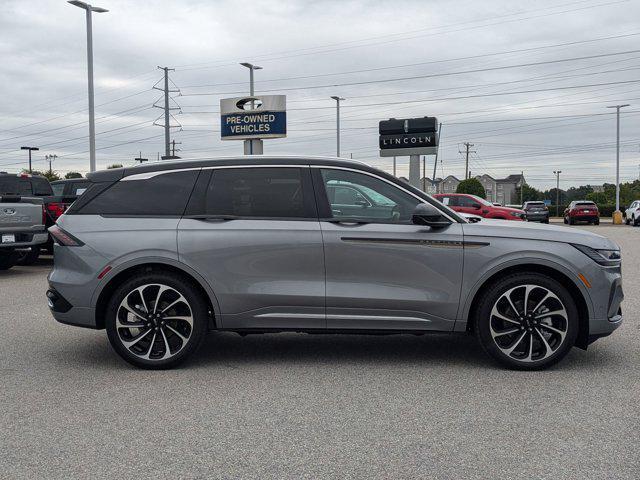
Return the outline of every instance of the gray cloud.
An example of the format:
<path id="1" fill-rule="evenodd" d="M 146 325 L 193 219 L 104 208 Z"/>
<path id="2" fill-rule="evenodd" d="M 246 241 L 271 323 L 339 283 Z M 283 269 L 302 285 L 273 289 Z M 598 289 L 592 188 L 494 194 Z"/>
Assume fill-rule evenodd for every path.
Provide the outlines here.
<path id="1" fill-rule="evenodd" d="M 634 1 L 513 2 L 509 1 L 399 2 L 359 1 L 340 2 L 128 1 L 104 0 L 98 4 L 111 12 L 94 15 L 94 37 L 98 163 L 101 168 L 113 162 L 131 164 L 139 152 L 153 159 L 163 148 L 162 129 L 151 124 L 162 112 L 150 106 L 161 94 L 151 88 L 161 75 L 156 65 L 176 67 L 171 77 L 184 95 L 176 98 L 184 112 L 175 116 L 184 127 L 173 135 L 182 145 L 184 158 L 242 153 L 241 142 L 222 142 L 219 137 L 219 119 L 216 113 L 221 95 L 192 95 L 197 93 L 246 92 L 248 72 L 236 62 L 253 60 L 265 68 L 257 73 L 257 91 L 288 89 L 289 138 L 264 142 L 266 153 L 333 155 L 335 151 L 334 110 L 330 95 L 344 96 L 342 153 L 389 170 L 392 160 L 377 157 L 377 120 L 392 117 L 437 115 L 444 124 L 438 174 L 464 175 L 464 162 L 457 149 L 464 140 L 477 144 L 470 166 L 472 173 L 488 173 L 498 177 L 523 170 L 530 183 L 542 187 L 553 186 L 553 169 L 563 169 L 566 185 L 614 180 L 615 118 L 604 106 L 614 103 L 632 103 L 622 122 L 622 179 L 637 178 L 640 159 L 640 82 L 559 90 L 580 85 L 640 80 L 640 52 L 568 62 L 427 78 L 348 86 L 338 84 L 427 75 L 637 50 L 639 35 L 551 48 L 545 46 L 640 32 L 640 5 Z M 57 170 L 87 170 L 85 22 L 83 12 L 62 0 L 25 2 L 5 1 L 0 6 L 3 103 L 0 127 L 0 169 L 15 170 L 24 167 L 24 152 L 16 151 L 23 144 L 40 145 L 42 154 L 58 153 Z M 412 104 L 362 106 L 412 100 Z M 400 159 L 400 173 L 406 173 L 406 160 Z M 498 55 L 487 54 L 525 49 L 531 50 Z M 293 89 L 319 85 L 337 85 L 325 88 Z M 321 74 L 360 71 L 364 72 L 325 76 Z M 433 157 L 427 159 L 429 175 L 433 166 Z M 418 64 L 390 69 L 384 67 Z"/>

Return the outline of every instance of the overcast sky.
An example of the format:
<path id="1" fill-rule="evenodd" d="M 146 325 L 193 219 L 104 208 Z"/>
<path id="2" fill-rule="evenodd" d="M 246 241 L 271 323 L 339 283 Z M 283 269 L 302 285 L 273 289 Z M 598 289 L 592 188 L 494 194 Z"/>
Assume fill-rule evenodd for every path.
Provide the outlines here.
<path id="1" fill-rule="evenodd" d="M 621 179 L 637 179 L 640 173 L 640 2 L 611 0 L 567 1 L 560 0 L 408 1 L 130 1 L 102 0 L 98 5 L 111 11 L 93 15 L 98 169 L 115 162 L 131 165 L 139 154 L 154 161 L 163 148 L 163 129 L 152 124 L 163 112 L 151 106 L 162 94 L 151 87 L 163 76 L 157 65 L 175 68 L 171 75 L 175 95 L 175 137 L 184 158 L 242 154 L 242 141 L 220 141 L 219 99 L 248 93 L 248 71 L 237 63 L 248 60 L 265 68 L 256 73 L 256 93 L 284 93 L 288 103 L 288 138 L 265 141 L 265 154 L 335 155 L 335 104 L 330 95 L 345 96 L 342 112 L 342 154 L 391 171 L 392 160 L 378 157 L 377 121 L 391 117 L 436 116 L 443 124 L 437 175 L 464 176 L 463 141 L 474 143 L 470 172 L 501 177 L 522 171 L 530 184 L 545 189 L 555 184 L 553 170 L 562 169 L 561 187 L 615 180 L 615 114 L 605 106 L 629 102 L 621 118 Z M 17 171 L 26 165 L 26 153 L 18 149 L 25 144 L 41 147 L 34 155 L 34 168 L 44 169 L 44 154 L 56 154 L 55 171 L 88 171 L 86 40 L 84 12 L 62 0 L 0 1 L 0 39 L 2 103 L 0 121 L 0 170 Z M 408 158 L 398 158 L 398 175 L 407 175 Z M 434 158 L 427 156 L 427 174 L 432 177 Z"/>

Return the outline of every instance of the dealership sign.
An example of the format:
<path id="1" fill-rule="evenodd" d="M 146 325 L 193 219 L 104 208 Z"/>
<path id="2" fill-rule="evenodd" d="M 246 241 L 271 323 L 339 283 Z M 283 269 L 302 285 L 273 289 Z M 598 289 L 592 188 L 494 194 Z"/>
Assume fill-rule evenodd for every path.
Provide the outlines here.
<path id="1" fill-rule="evenodd" d="M 266 95 L 262 96 L 227 98 L 220 100 L 221 119 L 221 140 L 237 140 L 286 137 L 286 95 Z"/>
<path id="2" fill-rule="evenodd" d="M 400 119 L 391 119 L 379 122 L 379 140 L 380 156 L 385 157 L 436 154 L 438 143 L 438 123 L 436 117 L 420 117 L 422 118 Z"/>

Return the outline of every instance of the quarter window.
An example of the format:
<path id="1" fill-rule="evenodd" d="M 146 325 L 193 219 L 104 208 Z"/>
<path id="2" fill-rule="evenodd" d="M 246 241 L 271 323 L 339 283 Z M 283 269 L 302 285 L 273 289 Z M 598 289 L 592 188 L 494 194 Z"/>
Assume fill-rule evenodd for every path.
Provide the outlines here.
<path id="1" fill-rule="evenodd" d="M 256 168 L 244 168 L 214 169 L 209 185 L 205 193 L 204 204 L 205 215 L 269 218 L 299 218 L 312 217 L 317 218 L 314 212 L 313 201 L 309 188 L 303 188 L 303 184 L 310 180 L 305 181 L 304 177 L 308 178 L 309 173 L 307 169 L 280 167 L 260 167 Z"/>
<path id="2" fill-rule="evenodd" d="M 182 216 L 199 172 L 198 170 L 163 173 L 148 179 L 127 181 L 121 180 L 117 182 L 83 207 L 79 213 L 84 214 L 137 216 Z"/>
<path id="3" fill-rule="evenodd" d="M 420 201 L 402 190 L 380 179 L 364 174 L 345 170 L 321 169 L 321 175 L 329 207 L 329 218 L 361 219 L 378 223 L 409 223 L 414 209 Z"/>

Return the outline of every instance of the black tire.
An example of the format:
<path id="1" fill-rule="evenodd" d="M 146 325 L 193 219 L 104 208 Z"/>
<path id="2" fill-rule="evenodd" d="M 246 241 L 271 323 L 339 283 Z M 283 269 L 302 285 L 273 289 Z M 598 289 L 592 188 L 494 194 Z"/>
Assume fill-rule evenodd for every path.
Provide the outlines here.
<path id="1" fill-rule="evenodd" d="M 595 225 L 599 225 L 600 223 L 599 219 L 595 219 L 597 220 L 594 220 L 593 224 Z"/>
<path id="2" fill-rule="evenodd" d="M 206 301 L 202 296 L 197 288 L 191 281 L 172 273 L 159 271 L 135 275 L 117 288 L 108 303 L 105 320 L 105 325 L 110 343 L 117 353 L 127 362 L 137 367 L 145 369 L 165 369 L 172 368 L 180 364 L 197 351 L 206 335 L 208 320 L 208 310 Z M 184 297 L 188 303 L 193 322 L 188 339 L 173 356 L 165 359 L 145 359 L 134 353 L 122 343 L 121 335 L 116 327 L 120 306 L 126 297 L 133 293 L 135 289 L 150 284 L 159 284 L 167 286 Z M 158 344 L 150 342 L 149 352 Z M 125 328 L 123 334 L 130 334 L 131 330 Z M 166 331 L 165 342 L 169 333 L 164 328 L 162 332 Z M 140 335 L 146 330 L 139 329 Z M 147 330 L 159 330 L 153 327 Z M 138 336 L 130 339 L 135 340 Z"/>
<path id="3" fill-rule="evenodd" d="M 564 220 L 564 224 L 568 224 L 569 223 L 567 218 L 565 215 Z"/>
<path id="4" fill-rule="evenodd" d="M 549 224 L 549 219 L 548 218 L 542 221 L 544 222 L 542 223 Z"/>
<path id="5" fill-rule="evenodd" d="M 575 224 L 575 220 L 571 217 L 569 217 L 568 223 L 570 224 L 568 225 L 573 225 Z"/>
<path id="6" fill-rule="evenodd" d="M 501 364 L 512 369 L 521 370 L 539 370 L 552 366 L 561 360 L 575 344 L 579 328 L 578 312 L 572 297 L 565 287 L 555 280 L 545 275 L 536 273 L 515 273 L 495 282 L 484 291 L 476 312 L 474 328 L 477 337 L 484 351 Z M 495 316 L 492 317 L 492 310 L 506 293 L 518 286 L 533 285 L 541 288 L 540 293 L 545 289 L 553 293 L 563 303 L 567 318 L 562 320 L 566 329 L 564 337 L 556 347 L 552 354 L 539 360 L 526 361 L 517 359 L 504 353 L 498 346 L 492 335 L 490 323 Z M 523 330 L 521 335 L 535 335 L 535 331 L 529 334 L 526 327 L 522 328 L 514 326 L 513 328 Z M 540 347 L 544 346 L 537 335 L 535 341 Z M 515 307 L 520 309 L 522 305 L 515 302 Z M 538 326 L 537 332 L 546 331 Z M 524 339 L 531 341 L 529 336 Z M 520 335 L 519 331 L 513 335 Z"/>
<path id="7" fill-rule="evenodd" d="M 17 265 L 25 266 L 29 266 L 36 263 L 40 255 L 40 247 L 38 246 L 36 247 L 32 247 L 29 251 L 23 252 L 19 252 L 19 256 L 17 261 Z"/>
<path id="8" fill-rule="evenodd" d="M 17 252 L 13 251 L 7 252 L 0 251 L 0 270 L 7 270 L 14 266 L 18 260 L 18 256 Z"/>
<path id="9" fill-rule="evenodd" d="M 635 214 L 632 218 L 632 223 L 631 221 L 632 226 L 637 226 L 638 224 L 637 219 L 636 221 Z"/>

